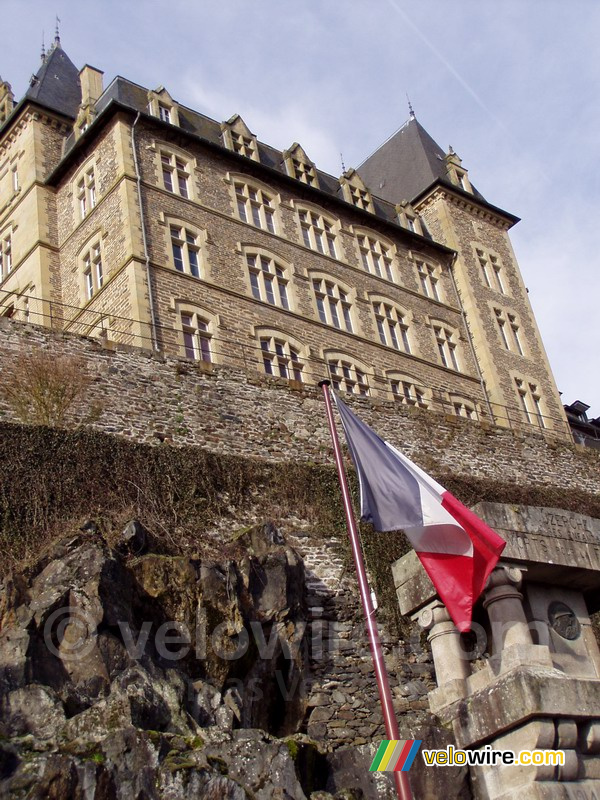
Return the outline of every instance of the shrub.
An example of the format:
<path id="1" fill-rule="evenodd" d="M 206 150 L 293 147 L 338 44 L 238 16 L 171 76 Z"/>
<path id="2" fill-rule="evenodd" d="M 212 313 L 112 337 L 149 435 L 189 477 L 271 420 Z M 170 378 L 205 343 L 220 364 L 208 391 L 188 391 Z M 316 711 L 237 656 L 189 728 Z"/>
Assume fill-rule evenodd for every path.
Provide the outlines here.
<path id="1" fill-rule="evenodd" d="M 91 380 L 86 370 L 85 362 L 81 359 L 73 357 L 53 357 L 41 351 L 35 353 L 18 357 L 10 367 L 3 371 L 0 395 L 2 399 L 16 418 L 23 423 L 56 427 L 64 427 L 69 414 L 88 390 Z"/>

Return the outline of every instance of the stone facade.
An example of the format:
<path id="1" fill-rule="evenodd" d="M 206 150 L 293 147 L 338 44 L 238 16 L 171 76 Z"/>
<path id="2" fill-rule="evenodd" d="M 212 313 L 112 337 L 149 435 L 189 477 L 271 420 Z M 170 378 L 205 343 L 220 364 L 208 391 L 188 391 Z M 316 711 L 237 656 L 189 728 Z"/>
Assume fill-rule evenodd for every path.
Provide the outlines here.
<path id="1" fill-rule="evenodd" d="M 474 195 L 462 166 L 463 186 L 471 193 L 469 203 L 449 186 L 397 206 L 374 195 L 354 169 L 337 179 L 318 170 L 298 143 L 282 154 L 259 142 L 237 115 L 221 125 L 177 104 L 164 88 L 150 92 L 119 77 L 101 94 L 101 72 L 86 66 L 75 81 L 76 71 L 57 41 L 28 93 L 0 129 L 0 233 L 12 250 L 0 277 L 1 307 L 8 316 L 165 353 L 267 372 L 314 384 L 332 369 L 341 389 L 524 429 L 540 428 L 569 439 L 570 434 L 506 231 L 515 219 Z M 477 258 L 478 247 L 501 259 L 506 293 L 484 286 Z M 56 62 L 69 89 L 83 97 L 75 118 L 72 103 L 63 105 L 45 85 Z M 524 345 L 519 353 L 500 338 L 496 305 L 517 324 Z M 460 162 L 454 155 L 447 165 L 453 176 Z"/>

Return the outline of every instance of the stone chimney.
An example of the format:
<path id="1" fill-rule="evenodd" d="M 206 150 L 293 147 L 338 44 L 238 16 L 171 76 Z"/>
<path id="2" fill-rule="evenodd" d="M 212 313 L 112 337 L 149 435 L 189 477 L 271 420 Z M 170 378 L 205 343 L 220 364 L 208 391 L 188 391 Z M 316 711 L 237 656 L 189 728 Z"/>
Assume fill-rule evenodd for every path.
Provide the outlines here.
<path id="1" fill-rule="evenodd" d="M 103 91 L 102 71 L 86 64 L 79 73 L 82 99 L 75 127 L 76 137 L 80 136 L 87 128 L 92 121 L 95 115 L 94 106 L 101 95 Z"/>
<path id="2" fill-rule="evenodd" d="M 80 80 L 82 99 L 81 104 L 84 109 L 96 103 L 103 91 L 103 84 L 102 80 L 103 72 L 87 64 L 80 70 Z"/>

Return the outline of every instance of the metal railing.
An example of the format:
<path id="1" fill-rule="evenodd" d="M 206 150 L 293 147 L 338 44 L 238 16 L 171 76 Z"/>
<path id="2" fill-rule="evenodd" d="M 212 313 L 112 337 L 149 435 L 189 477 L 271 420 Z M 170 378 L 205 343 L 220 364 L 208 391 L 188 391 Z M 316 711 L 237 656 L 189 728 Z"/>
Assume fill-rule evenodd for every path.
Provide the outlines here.
<path id="1" fill-rule="evenodd" d="M 573 441 L 570 426 L 564 418 L 530 412 L 526 413 L 524 409 L 491 402 L 489 409 L 484 396 L 471 397 L 457 388 L 453 391 L 444 388 L 428 386 L 411 378 L 411 383 L 424 393 L 420 396 L 394 392 L 374 370 L 368 368 L 363 370 L 368 382 L 368 392 L 362 391 L 360 382 L 349 380 L 356 395 L 375 396 L 401 404 L 510 429 L 516 432 L 526 432 Z M 36 324 L 104 342 L 108 346 L 124 346 L 153 351 L 151 322 L 117 315 L 107 310 L 92 309 L 44 299 L 30 295 L 19 295 L 20 307 L 15 306 L 10 298 L 15 298 L 14 294 L 0 289 L 0 317 L 10 317 L 18 322 Z M 327 360 L 313 355 L 278 360 L 278 354 L 272 351 L 265 352 L 259 343 L 209 334 L 210 346 L 207 353 L 215 365 L 239 368 L 247 372 L 258 372 L 287 381 L 293 381 L 297 366 L 301 368 L 301 384 L 314 385 L 324 378 L 339 379 L 342 375 L 332 375 Z M 159 354 L 188 360 L 179 328 L 157 324 L 156 329 Z M 269 373 L 264 364 L 267 359 L 275 368 Z M 454 393 L 463 403 L 453 399 Z M 402 370 L 393 370 L 401 376 Z"/>

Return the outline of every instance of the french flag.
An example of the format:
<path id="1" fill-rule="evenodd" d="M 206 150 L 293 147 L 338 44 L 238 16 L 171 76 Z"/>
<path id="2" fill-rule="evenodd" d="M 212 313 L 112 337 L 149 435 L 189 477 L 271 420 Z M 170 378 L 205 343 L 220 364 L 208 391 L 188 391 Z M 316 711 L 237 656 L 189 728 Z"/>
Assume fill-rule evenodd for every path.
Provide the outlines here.
<path id="1" fill-rule="evenodd" d="M 341 419 L 348 445 L 359 479 L 360 488 L 361 518 L 371 523 L 377 531 L 403 530 L 413 547 L 458 629 L 462 632 L 470 631 L 473 605 L 481 593 L 506 543 L 497 533 L 434 480 L 390 444 L 382 439 L 353 413 L 336 394 L 332 392 Z"/>

